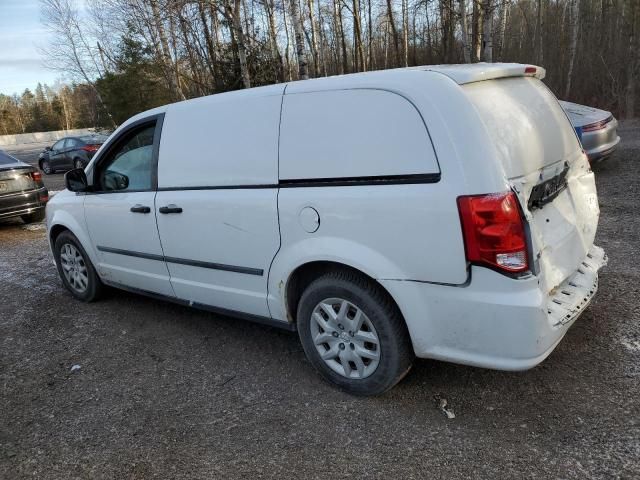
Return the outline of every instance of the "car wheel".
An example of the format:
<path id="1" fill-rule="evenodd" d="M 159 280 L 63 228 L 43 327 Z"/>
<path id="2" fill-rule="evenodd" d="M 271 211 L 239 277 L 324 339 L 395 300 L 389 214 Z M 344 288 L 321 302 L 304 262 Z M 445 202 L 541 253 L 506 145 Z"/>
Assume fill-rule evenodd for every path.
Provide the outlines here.
<path id="1" fill-rule="evenodd" d="M 41 169 L 46 175 L 53 174 L 55 171 L 52 169 L 48 160 L 43 160 L 41 163 Z"/>
<path id="2" fill-rule="evenodd" d="M 411 368 L 414 356 L 408 332 L 400 312 L 387 293 L 377 284 L 356 272 L 336 271 L 321 276 L 307 287 L 300 298 L 297 313 L 298 330 L 302 345 L 308 359 L 325 379 L 350 393 L 360 395 L 378 395 L 388 390 L 401 380 Z"/>
<path id="3" fill-rule="evenodd" d="M 42 210 L 40 211 L 23 215 L 21 215 L 22 220 L 27 224 L 40 222 L 44 220 L 45 216 L 45 212 L 46 211 Z"/>
<path id="4" fill-rule="evenodd" d="M 78 169 L 82 169 L 84 168 L 83 163 L 80 159 L 76 159 L 74 162 L 74 168 Z"/>
<path id="5" fill-rule="evenodd" d="M 88 256 L 75 236 L 70 231 L 64 231 L 56 239 L 54 247 L 54 255 L 58 271 L 64 285 L 74 297 L 85 302 L 90 302 L 98 299 L 101 294 L 104 287 L 93 266 Z"/>

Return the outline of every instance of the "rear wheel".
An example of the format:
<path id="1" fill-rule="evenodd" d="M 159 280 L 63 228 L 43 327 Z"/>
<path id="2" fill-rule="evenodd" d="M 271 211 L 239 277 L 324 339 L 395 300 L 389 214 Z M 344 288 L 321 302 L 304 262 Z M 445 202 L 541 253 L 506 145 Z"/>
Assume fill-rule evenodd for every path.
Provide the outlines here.
<path id="1" fill-rule="evenodd" d="M 41 163 L 41 170 L 47 175 L 55 173 L 55 170 L 52 169 L 50 164 L 48 160 L 43 160 Z"/>
<path id="2" fill-rule="evenodd" d="M 97 274 L 89 258 L 77 239 L 70 231 L 64 231 L 56 239 L 54 247 L 54 255 L 58 271 L 64 285 L 74 297 L 85 302 L 90 302 L 98 299 L 101 294 L 104 287 Z"/>
<path id="3" fill-rule="evenodd" d="M 43 221 L 45 217 L 45 213 L 43 209 L 40 211 L 23 215 L 21 215 L 22 220 L 27 224 L 39 222 Z"/>
<path id="4" fill-rule="evenodd" d="M 74 168 L 79 169 L 80 169 L 84 168 L 83 163 L 80 159 L 75 159 L 74 162 Z"/>
<path id="5" fill-rule="evenodd" d="M 363 276 L 351 271 L 337 271 L 326 274 L 312 282 L 303 293 L 298 306 L 297 319 L 299 336 L 308 359 L 325 379 L 351 393 L 359 395 L 378 395 L 389 389 L 401 380 L 411 367 L 414 357 L 408 333 L 398 308 L 380 286 Z"/>

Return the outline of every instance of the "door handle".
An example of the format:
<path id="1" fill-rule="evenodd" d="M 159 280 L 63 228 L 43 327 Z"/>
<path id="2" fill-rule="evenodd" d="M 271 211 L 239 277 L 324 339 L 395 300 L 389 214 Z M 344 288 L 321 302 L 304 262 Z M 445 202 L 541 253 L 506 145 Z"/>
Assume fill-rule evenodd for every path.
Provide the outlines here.
<path id="1" fill-rule="evenodd" d="M 181 213 L 183 212 L 182 208 L 177 206 L 173 204 L 168 204 L 170 205 L 164 206 L 159 208 L 159 212 L 162 214 Z"/>
<path id="2" fill-rule="evenodd" d="M 141 205 L 140 204 L 136 204 L 130 208 L 130 211 L 134 213 L 141 213 L 146 214 L 151 212 L 151 211 L 150 207 Z"/>

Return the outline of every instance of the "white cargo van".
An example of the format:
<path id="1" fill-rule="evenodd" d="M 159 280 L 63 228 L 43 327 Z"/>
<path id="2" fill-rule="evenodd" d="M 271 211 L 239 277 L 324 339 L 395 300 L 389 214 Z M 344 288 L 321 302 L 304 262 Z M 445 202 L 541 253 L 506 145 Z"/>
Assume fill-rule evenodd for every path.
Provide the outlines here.
<path id="1" fill-rule="evenodd" d="M 607 259 L 594 242 L 599 212 L 593 172 L 569 122 L 553 94 L 542 84 L 543 68 L 515 64 L 480 64 L 454 66 L 429 66 L 302 81 L 211 96 L 173 104 L 140 114 L 123 124 L 99 150 L 85 171 L 75 170 L 67 173 L 67 190 L 56 195 L 47 207 L 48 235 L 60 275 L 66 288 L 81 301 L 95 300 L 104 284 L 297 331 L 309 360 L 326 379 L 356 394 L 378 394 L 390 388 L 407 373 L 415 356 L 506 370 L 530 369 L 548 356 L 590 301 L 597 288 L 597 272 Z"/>

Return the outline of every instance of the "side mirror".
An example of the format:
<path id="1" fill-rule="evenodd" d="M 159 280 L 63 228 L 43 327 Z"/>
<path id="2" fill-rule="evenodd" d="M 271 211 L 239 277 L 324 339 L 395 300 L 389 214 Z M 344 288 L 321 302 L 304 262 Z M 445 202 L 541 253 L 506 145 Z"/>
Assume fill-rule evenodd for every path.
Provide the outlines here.
<path id="1" fill-rule="evenodd" d="M 51 151 L 52 149 L 52 147 L 50 146 L 46 146 L 45 149 L 45 151 Z"/>
<path id="2" fill-rule="evenodd" d="M 65 181 L 66 187 L 69 191 L 76 192 L 83 192 L 87 191 L 88 187 L 88 183 L 86 175 L 84 170 L 80 168 L 69 170 L 65 175 Z"/>

